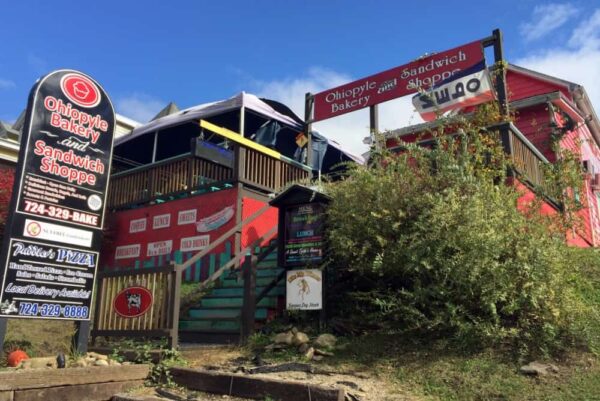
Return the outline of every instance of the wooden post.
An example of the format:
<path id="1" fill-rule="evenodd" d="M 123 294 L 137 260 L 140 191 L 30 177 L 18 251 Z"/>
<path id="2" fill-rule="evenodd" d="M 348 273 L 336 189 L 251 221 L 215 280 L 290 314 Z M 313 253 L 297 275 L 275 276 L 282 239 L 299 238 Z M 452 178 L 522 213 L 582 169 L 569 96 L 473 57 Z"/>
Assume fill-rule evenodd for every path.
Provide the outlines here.
<path id="1" fill-rule="evenodd" d="M 96 278 L 97 282 L 96 291 L 96 296 L 94 310 L 94 327 L 97 331 L 101 318 L 100 311 L 102 304 L 103 299 L 102 298 L 103 291 L 105 283 L 104 284 L 103 276 L 101 271 L 98 271 Z M 92 345 L 95 345 L 96 336 L 92 334 Z"/>
<path id="2" fill-rule="evenodd" d="M 247 255 L 243 264 L 244 294 L 241 318 L 241 339 L 242 343 L 246 342 L 250 335 L 254 334 L 254 329 L 256 306 L 256 271 L 257 257 L 253 253 L 252 255 Z"/>
<path id="3" fill-rule="evenodd" d="M 509 116 L 509 111 L 507 98 L 506 77 L 506 69 L 504 63 L 504 57 L 502 33 L 500 29 L 496 29 L 493 31 L 494 45 L 494 59 L 496 67 L 495 74 L 496 72 L 496 89 L 501 115 L 505 118 Z"/>
<path id="4" fill-rule="evenodd" d="M 182 273 L 181 273 L 176 269 L 170 274 L 172 275 L 171 286 L 171 300 L 170 304 L 171 310 L 170 323 L 170 335 L 168 341 L 168 348 L 177 348 L 178 344 L 178 329 L 180 306 L 180 301 L 181 277 Z"/>
<path id="5" fill-rule="evenodd" d="M 0 350 L 2 349 L 4 342 L 7 330 L 8 320 L 8 318 L 2 317 L 0 317 Z"/>
<path id="6" fill-rule="evenodd" d="M 243 106 L 240 109 L 240 115 L 239 128 L 239 132 L 242 137 L 245 137 L 245 132 L 244 134 L 245 128 L 245 107 Z M 242 94 L 242 97 L 246 95 L 244 94 Z M 243 105 L 243 100 L 242 99 L 242 103 Z"/>
<path id="7" fill-rule="evenodd" d="M 379 134 L 378 113 L 378 105 L 373 105 L 369 107 L 370 119 L 370 135 L 372 140 L 375 145 L 375 149 L 379 151 L 378 132 Z"/>
<path id="8" fill-rule="evenodd" d="M 312 168 L 313 155 L 312 154 L 312 140 L 311 136 L 312 126 L 312 118 L 314 103 L 314 99 L 311 93 L 309 92 L 305 94 L 305 133 L 308 141 L 306 145 L 307 149 L 306 165 Z"/>
<path id="9" fill-rule="evenodd" d="M 84 355 L 87 351 L 88 347 L 88 343 L 90 332 L 90 321 L 75 321 L 76 330 L 73 336 L 72 341 L 73 348 L 79 353 Z"/>

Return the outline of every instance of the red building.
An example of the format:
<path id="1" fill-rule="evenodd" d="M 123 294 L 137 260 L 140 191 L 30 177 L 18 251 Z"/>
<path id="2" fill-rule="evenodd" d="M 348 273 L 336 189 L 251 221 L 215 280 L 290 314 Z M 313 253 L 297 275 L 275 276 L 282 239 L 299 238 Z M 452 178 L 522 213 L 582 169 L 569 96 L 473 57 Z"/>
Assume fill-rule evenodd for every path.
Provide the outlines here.
<path id="1" fill-rule="evenodd" d="M 560 149 L 568 150 L 579 156 L 585 173 L 579 216 L 582 224 L 568 235 L 570 244 L 581 247 L 600 246 L 600 184 L 600 124 L 583 86 L 513 65 L 509 65 L 506 77 L 507 90 L 510 107 L 515 113 L 515 121 L 506 126 L 503 140 L 505 149 L 511 154 L 519 171 L 514 179 L 516 184 L 523 192 L 519 207 L 524 207 L 535 198 L 533 189 L 544 184 L 542 164 L 555 162 L 558 156 L 553 147 L 554 141 Z M 433 122 L 404 128 L 386 133 L 386 146 L 391 149 L 397 148 L 400 139 L 407 142 L 415 141 L 418 133 L 435 126 L 437 122 Z M 556 213 L 559 206 L 547 199 L 542 206 L 542 213 Z"/>

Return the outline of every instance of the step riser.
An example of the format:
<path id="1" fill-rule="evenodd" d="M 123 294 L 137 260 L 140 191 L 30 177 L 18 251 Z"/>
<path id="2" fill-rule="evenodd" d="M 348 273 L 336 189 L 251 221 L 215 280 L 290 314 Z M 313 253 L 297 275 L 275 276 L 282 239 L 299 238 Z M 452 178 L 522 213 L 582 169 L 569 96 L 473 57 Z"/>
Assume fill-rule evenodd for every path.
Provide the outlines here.
<path id="1" fill-rule="evenodd" d="M 230 297 L 243 297 L 244 289 L 239 287 L 237 288 L 218 288 L 213 291 L 210 295 L 214 296 L 225 297 L 225 296 Z M 281 286 L 282 287 L 276 287 L 270 290 L 268 294 L 270 296 L 285 295 L 285 287 Z M 260 294 L 266 287 L 256 287 L 256 294 Z"/>
<path id="2" fill-rule="evenodd" d="M 197 320 L 199 321 L 190 320 L 186 321 L 184 320 L 179 322 L 179 329 L 185 331 L 193 331 L 212 330 L 235 331 L 240 330 L 240 323 L 236 321 L 223 321 Z"/>
<path id="3" fill-rule="evenodd" d="M 217 320 L 221 318 L 238 318 L 241 314 L 241 310 L 237 309 L 192 309 L 188 311 L 189 318 L 194 319 L 212 319 Z M 255 318 L 259 320 L 263 320 L 267 318 L 267 312 L 268 312 L 266 308 L 258 308 L 255 314 Z"/>
<path id="4" fill-rule="evenodd" d="M 225 278 L 221 280 L 221 288 L 232 287 L 243 285 L 243 280 L 238 281 L 237 279 L 233 278 Z M 268 285 L 277 277 L 274 275 L 270 277 L 256 277 L 256 287 L 263 287 Z"/>
<path id="5" fill-rule="evenodd" d="M 234 307 L 241 308 L 243 305 L 243 298 L 214 298 L 206 297 L 200 300 L 200 305 L 203 307 L 219 308 L 220 307 Z M 271 307 L 275 308 L 277 305 L 277 299 L 274 297 L 264 297 L 256 306 L 265 307 Z"/>

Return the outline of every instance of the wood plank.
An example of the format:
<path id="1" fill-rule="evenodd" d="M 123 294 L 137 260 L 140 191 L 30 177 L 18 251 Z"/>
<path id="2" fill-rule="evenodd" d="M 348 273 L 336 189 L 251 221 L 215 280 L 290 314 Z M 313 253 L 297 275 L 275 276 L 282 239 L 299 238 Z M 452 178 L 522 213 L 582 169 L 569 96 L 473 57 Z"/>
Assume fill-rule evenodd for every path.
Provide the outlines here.
<path id="1" fill-rule="evenodd" d="M 143 386 L 144 380 L 131 380 L 129 381 L 115 382 L 88 384 L 84 384 L 71 386 L 51 387 L 49 388 L 15 391 L 14 396 L 14 401 L 46 401 L 50 400 L 73 401 L 79 401 L 83 400 L 90 401 L 108 401 L 116 394 L 122 392 L 138 387 Z"/>
<path id="2" fill-rule="evenodd" d="M 299 382 L 239 375 L 183 368 L 172 368 L 171 372 L 174 382 L 190 389 L 232 396 L 259 399 L 263 399 L 267 397 L 289 401 L 344 401 L 346 392 L 340 388 L 331 388 Z"/>
<path id="3" fill-rule="evenodd" d="M 12 391 L 0 391 L 0 401 L 12 401 L 14 400 L 13 395 L 14 397 L 14 392 Z"/>
<path id="4" fill-rule="evenodd" d="M 90 367 L 59 369 L 39 369 L 23 370 L 7 372 L 0 372 L 0 391 L 15 390 L 22 390 L 36 388 L 45 388 L 55 386 L 86 384 L 108 382 L 118 382 L 132 380 L 141 380 L 146 378 L 150 369 L 149 365 L 141 364 L 139 365 L 116 366 L 100 367 Z"/>

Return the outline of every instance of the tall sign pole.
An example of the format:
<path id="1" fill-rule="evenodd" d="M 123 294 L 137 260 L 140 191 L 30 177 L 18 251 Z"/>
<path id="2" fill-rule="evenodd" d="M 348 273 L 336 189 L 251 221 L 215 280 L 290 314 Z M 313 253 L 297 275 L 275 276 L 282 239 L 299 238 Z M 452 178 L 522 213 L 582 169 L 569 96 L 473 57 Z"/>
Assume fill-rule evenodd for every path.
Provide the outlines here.
<path id="1" fill-rule="evenodd" d="M 509 109 L 506 84 L 506 69 L 504 57 L 503 40 L 501 29 L 496 29 L 493 31 L 494 45 L 494 59 L 496 67 L 496 90 L 501 113 L 504 118 L 508 117 L 509 113 Z"/>
<path id="2" fill-rule="evenodd" d="M 311 134 L 313 117 L 314 99 L 313 95 L 310 93 L 305 93 L 305 127 L 306 132 L 305 133 L 308 141 L 306 147 L 307 145 L 307 153 L 306 164 L 312 168 L 313 156 L 312 148 L 313 146 Z"/>
<path id="3" fill-rule="evenodd" d="M 111 165 L 115 116 L 112 104 L 106 93 L 98 83 L 83 73 L 72 70 L 59 70 L 46 75 L 37 82 L 30 92 L 18 163 L 10 206 L 11 213 L 8 220 L 0 257 L 0 344 L 4 341 L 7 318 L 69 320 L 78 322 L 78 351 L 85 351 L 93 294 L 101 244 L 108 182 Z"/>

